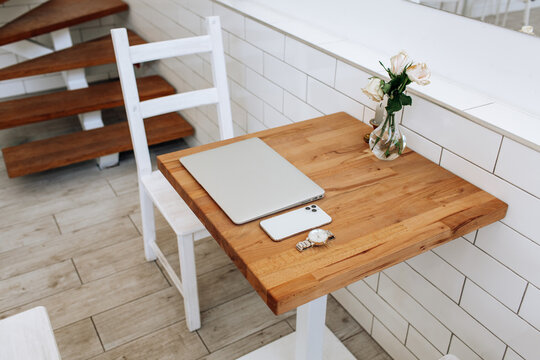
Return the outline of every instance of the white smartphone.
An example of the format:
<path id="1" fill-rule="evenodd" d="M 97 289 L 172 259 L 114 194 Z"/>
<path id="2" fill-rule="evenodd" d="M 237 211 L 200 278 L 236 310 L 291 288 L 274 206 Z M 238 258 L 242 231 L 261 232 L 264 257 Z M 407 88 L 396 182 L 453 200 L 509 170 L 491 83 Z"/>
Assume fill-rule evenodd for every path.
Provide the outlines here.
<path id="1" fill-rule="evenodd" d="M 270 237 L 273 241 L 280 241 L 304 231 L 310 230 L 330 223 L 333 219 L 317 205 L 312 204 L 310 205 L 305 205 L 303 208 L 295 210 L 261 221 L 260 226 Z"/>

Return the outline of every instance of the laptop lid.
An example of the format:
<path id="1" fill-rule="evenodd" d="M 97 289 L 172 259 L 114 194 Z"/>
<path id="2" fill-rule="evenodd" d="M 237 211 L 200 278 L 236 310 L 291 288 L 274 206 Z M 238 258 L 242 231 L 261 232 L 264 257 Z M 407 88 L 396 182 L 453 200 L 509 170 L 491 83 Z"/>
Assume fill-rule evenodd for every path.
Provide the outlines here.
<path id="1" fill-rule="evenodd" d="M 259 138 L 252 138 L 180 158 L 180 162 L 208 193 L 235 224 L 241 224 L 308 202 L 322 198 L 325 191 Z"/>

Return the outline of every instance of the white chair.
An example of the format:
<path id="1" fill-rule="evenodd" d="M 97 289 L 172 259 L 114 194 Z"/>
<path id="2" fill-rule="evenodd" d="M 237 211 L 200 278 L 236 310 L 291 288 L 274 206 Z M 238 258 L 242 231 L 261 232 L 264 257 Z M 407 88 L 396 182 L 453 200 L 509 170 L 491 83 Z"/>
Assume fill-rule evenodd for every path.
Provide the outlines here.
<path id="1" fill-rule="evenodd" d="M 528 26 L 530 21 L 531 1 L 532 0 L 522 0 L 525 4 L 523 15 L 523 26 Z M 507 0 L 505 10 L 504 16 L 502 22 L 502 26 L 505 27 L 507 22 L 508 14 L 511 0 Z"/>
<path id="2" fill-rule="evenodd" d="M 137 168 L 145 254 L 147 261 L 159 260 L 184 299 L 187 327 L 191 332 L 201 327 L 194 253 L 194 240 L 205 236 L 207 232 L 202 224 L 159 171 L 152 172 L 150 158 L 143 119 L 150 117 L 194 107 L 217 103 L 218 119 L 221 139 L 233 138 L 233 128 L 220 24 L 219 17 L 207 17 L 206 21 L 208 35 L 130 46 L 126 29 L 112 29 L 111 33 L 136 162 Z M 140 63 L 198 53 L 211 53 L 214 88 L 205 89 L 167 96 L 140 102 L 133 65 Z M 181 274 L 181 282 L 156 243 L 153 205 L 155 205 L 177 234 Z"/>
<path id="3" fill-rule="evenodd" d="M 0 359 L 13 359 L 52 360 L 60 360 L 61 358 L 46 309 L 42 305 L 4 319 L 0 321 Z"/>
<path id="4" fill-rule="evenodd" d="M 440 10 L 446 10 L 451 11 L 447 9 L 445 9 L 446 4 L 453 3 L 454 5 L 454 9 L 452 12 L 456 14 L 461 14 L 463 10 L 463 0 L 408 0 L 410 1 L 419 4 L 424 4 L 431 7 L 435 8 L 438 4 Z"/>

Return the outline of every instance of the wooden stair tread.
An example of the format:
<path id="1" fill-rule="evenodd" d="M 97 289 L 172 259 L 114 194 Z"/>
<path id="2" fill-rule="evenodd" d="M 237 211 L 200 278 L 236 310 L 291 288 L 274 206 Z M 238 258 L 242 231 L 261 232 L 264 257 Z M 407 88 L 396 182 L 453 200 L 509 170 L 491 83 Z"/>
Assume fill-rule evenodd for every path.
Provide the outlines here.
<path id="1" fill-rule="evenodd" d="M 2 149 L 8 175 L 12 178 L 68 165 L 100 157 L 106 155 L 131 150 L 132 145 L 127 121 L 87 131 L 83 131 L 27 143 Z M 191 125 L 177 113 L 171 113 L 145 119 L 146 134 L 149 145 L 170 141 L 192 135 L 194 131 Z"/>
<path id="2" fill-rule="evenodd" d="M 37 75 L 54 72 L 70 70 L 74 69 L 107 64 L 116 62 L 111 37 L 109 35 L 90 41 L 78 44 L 66 49 L 29 60 L 0 69 L 0 81 L 17 78 Z M 137 45 L 146 42 L 134 32 L 128 30 L 128 34 L 130 45 Z"/>
<path id="3" fill-rule="evenodd" d="M 128 5 L 120 0 L 50 0 L 22 15 L 0 28 L 0 45 L 7 44 L 75 25 L 81 23 L 124 11 L 128 9 Z"/>
<path id="4" fill-rule="evenodd" d="M 89 86 L 91 87 L 75 90 L 71 90 L 7 101 L 0 103 L 0 129 L 8 128 L 87 112 L 115 107 L 123 105 L 123 100 L 120 82 L 114 81 Z M 137 79 L 140 99 L 145 100 L 157 97 L 174 94 L 176 90 L 160 76 L 149 76 Z"/>

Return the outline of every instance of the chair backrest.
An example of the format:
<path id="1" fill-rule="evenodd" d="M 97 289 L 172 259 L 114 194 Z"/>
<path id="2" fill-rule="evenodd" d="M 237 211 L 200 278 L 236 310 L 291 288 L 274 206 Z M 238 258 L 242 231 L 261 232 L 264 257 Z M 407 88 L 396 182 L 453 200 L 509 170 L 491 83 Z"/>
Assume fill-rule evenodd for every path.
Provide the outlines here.
<path id="1" fill-rule="evenodd" d="M 138 172 L 139 178 L 151 173 L 151 163 L 143 119 L 150 117 L 194 107 L 212 104 L 217 104 L 217 108 L 220 136 L 222 140 L 233 137 L 233 128 L 229 94 L 220 22 L 219 17 L 206 17 L 208 35 L 150 43 L 130 47 L 126 28 L 112 29 L 111 33 L 121 85 Z M 171 95 L 140 102 L 133 65 L 145 62 L 168 58 L 207 52 L 211 53 L 214 87 L 206 89 Z"/>

